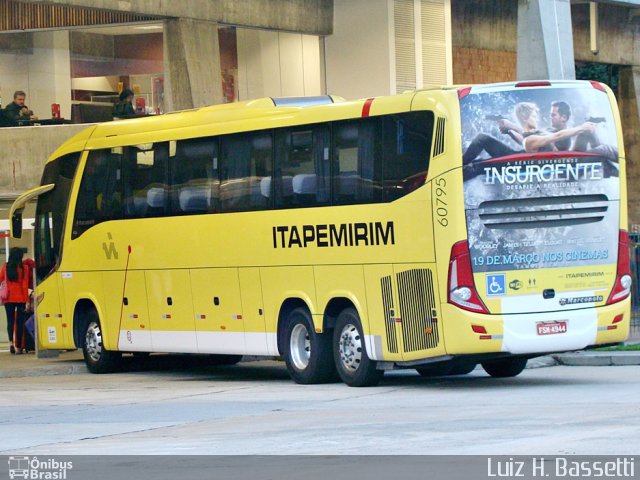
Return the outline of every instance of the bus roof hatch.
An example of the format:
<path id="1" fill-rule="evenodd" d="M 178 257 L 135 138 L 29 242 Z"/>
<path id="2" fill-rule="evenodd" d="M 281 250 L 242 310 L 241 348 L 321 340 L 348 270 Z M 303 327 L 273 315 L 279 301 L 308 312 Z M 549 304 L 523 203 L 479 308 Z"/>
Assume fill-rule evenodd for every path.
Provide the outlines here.
<path id="1" fill-rule="evenodd" d="M 322 105 L 341 102 L 341 98 L 328 95 L 321 96 L 297 97 L 272 98 L 273 102 L 276 107 L 302 107 Z"/>

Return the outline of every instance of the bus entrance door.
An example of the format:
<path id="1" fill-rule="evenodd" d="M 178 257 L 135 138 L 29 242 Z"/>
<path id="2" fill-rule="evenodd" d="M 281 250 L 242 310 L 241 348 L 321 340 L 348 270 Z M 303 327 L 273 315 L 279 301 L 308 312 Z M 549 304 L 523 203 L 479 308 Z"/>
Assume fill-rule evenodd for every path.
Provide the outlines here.
<path id="1" fill-rule="evenodd" d="M 45 279 L 41 284 L 37 285 L 36 293 L 35 297 L 41 296 L 42 301 L 36 306 L 38 335 L 38 341 L 40 347 L 55 349 L 56 348 L 62 348 L 62 344 L 64 340 L 64 336 L 62 328 L 63 309 L 59 295 L 59 280 L 57 273 Z"/>

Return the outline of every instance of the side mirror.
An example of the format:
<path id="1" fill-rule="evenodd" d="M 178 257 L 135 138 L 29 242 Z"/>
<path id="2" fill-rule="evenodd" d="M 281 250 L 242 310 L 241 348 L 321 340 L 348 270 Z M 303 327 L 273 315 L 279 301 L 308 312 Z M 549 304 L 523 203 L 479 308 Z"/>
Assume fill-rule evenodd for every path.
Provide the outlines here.
<path id="1" fill-rule="evenodd" d="M 11 233 L 12 237 L 17 238 L 22 238 L 22 211 L 16 211 L 13 215 L 11 221 Z"/>

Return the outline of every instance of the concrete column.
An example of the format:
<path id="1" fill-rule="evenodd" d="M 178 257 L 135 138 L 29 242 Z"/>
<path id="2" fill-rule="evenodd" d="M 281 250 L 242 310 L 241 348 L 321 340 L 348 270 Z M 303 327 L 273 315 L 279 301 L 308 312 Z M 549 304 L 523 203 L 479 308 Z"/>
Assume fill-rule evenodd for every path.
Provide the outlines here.
<path id="1" fill-rule="evenodd" d="M 334 0 L 334 34 L 325 38 L 326 89 L 328 93 L 342 96 L 348 99 L 364 98 L 395 93 L 396 72 L 395 55 L 393 48 L 394 17 L 393 3 L 386 0 Z"/>
<path id="2" fill-rule="evenodd" d="M 635 233 L 640 233 L 640 191 L 637 186 L 640 182 L 640 67 L 634 66 L 620 67 L 619 105 L 623 134 L 626 159 L 627 177 L 629 230 Z"/>
<path id="3" fill-rule="evenodd" d="M 518 9 L 517 75 L 517 80 L 550 79 L 575 79 L 575 72 L 572 31 L 570 0 L 519 0 Z"/>
<path id="4" fill-rule="evenodd" d="M 183 19 L 173 19 L 165 21 L 164 36 L 165 111 L 172 111 L 193 108 L 222 103 L 223 99 L 222 95 L 220 58 L 217 23 Z"/>

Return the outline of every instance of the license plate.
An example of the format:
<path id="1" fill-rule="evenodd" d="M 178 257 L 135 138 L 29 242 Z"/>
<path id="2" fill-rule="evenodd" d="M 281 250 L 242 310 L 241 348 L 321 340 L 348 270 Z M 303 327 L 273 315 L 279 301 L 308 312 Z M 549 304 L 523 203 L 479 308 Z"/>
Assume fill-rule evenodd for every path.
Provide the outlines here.
<path id="1" fill-rule="evenodd" d="M 537 334 L 542 335 L 559 334 L 566 333 L 567 329 L 567 321 L 554 321 L 552 322 L 539 322 L 536 324 L 537 328 Z"/>

